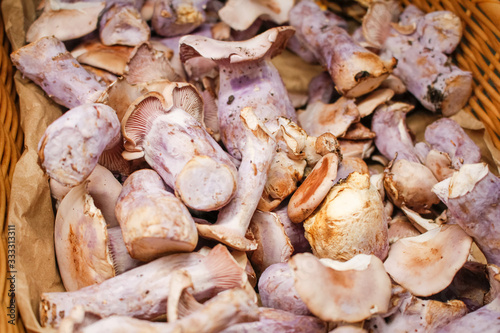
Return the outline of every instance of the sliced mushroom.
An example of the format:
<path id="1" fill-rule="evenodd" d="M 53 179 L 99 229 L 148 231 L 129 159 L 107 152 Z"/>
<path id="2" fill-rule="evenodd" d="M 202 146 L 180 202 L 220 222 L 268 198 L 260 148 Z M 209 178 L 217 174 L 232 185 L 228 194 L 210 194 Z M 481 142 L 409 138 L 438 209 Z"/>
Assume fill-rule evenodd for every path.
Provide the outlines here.
<path id="1" fill-rule="evenodd" d="M 116 215 L 121 227 L 125 244 L 132 257 L 143 261 L 150 261 L 167 253 L 190 252 L 196 247 L 198 236 L 195 224 L 189 212 L 182 202 L 173 194 L 168 191 L 160 176 L 153 170 L 144 169 L 132 173 L 124 183 L 123 188 L 116 205 Z"/>
<path id="2" fill-rule="evenodd" d="M 95 101 L 104 90 L 105 86 L 100 83 L 77 62 L 66 49 L 63 43 L 55 37 L 44 37 L 34 42 L 29 44 L 17 50 L 10 55 L 13 63 L 22 74 L 34 82 L 44 90 L 55 102 L 68 108 L 72 108 L 87 103 L 91 103 Z"/>
<path id="3" fill-rule="evenodd" d="M 88 193 L 87 184 L 84 183 L 73 188 L 62 200 L 57 213 L 55 221 L 54 240 L 59 271 L 65 287 L 67 291 L 74 291 L 91 285 L 98 284 L 138 265 L 137 261 L 133 260 L 127 253 L 118 227 L 108 230 L 106 222 L 100 210 L 95 206 L 92 198 Z"/>
<path id="4" fill-rule="evenodd" d="M 361 117 L 365 117 L 373 113 L 374 110 L 379 106 L 389 101 L 394 96 L 395 92 L 391 89 L 384 89 L 380 88 L 363 97 L 358 101 L 356 103 L 360 116 Z M 386 79 L 383 83 L 387 81 Z"/>
<path id="5" fill-rule="evenodd" d="M 395 281 L 411 292 L 414 296 L 429 296 L 437 293 L 446 288 L 452 281 L 454 276 L 467 260 L 472 243 L 472 239 L 457 225 L 446 225 L 432 230 L 418 236 L 401 239 L 392 245 L 387 259 L 384 264 L 387 271 Z"/>
<path id="6" fill-rule="evenodd" d="M 359 254 L 372 254 L 381 259 L 385 258 L 389 249 L 387 229 L 387 221 L 382 200 L 376 188 L 371 184 L 369 175 L 353 172 L 344 180 L 332 187 L 325 199 L 314 213 L 304 221 L 305 235 L 311 245 L 314 254 L 321 258 L 329 258 L 337 260 L 348 260 Z"/>
<path id="7" fill-rule="evenodd" d="M 79 184 L 85 180 L 95 168 L 102 153 L 107 149 L 112 149 L 121 139 L 119 122 L 114 110 L 106 105 L 94 103 L 82 105 L 68 111 L 50 125 L 47 128 L 38 145 L 39 158 L 42 166 L 50 177 L 64 185 L 71 186 Z"/>
<path id="8" fill-rule="evenodd" d="M 364 320 L 377 313 L 383 313 L 388 310 L 391 293 L 391 283 L 380 259 L 372 255 L 358 255 L 349 261 L 343 263 L 328 259 L 319 259 L 310 253 L 296 254 L 289 262 L 294 274 L 295 287 L 300 297 L 314 315 L 325 321 L 341 321 L 352 323 Z"/>
<path id="9" fill-rule="evenodd" d="M 99 33 L 101 42 L 105 45 L 117 45 L 136 46 L 149 40 L 150 36 L 150 29 L 146 21 L 141 16 L 138 10 L 133 5 L 115 3 L 110 6 L 102 16 L 100 20 L 100 24 Z"/>
<path id="10" fill-rule="evenodd" d="M 119 76 L 124 74 L 125 67 L 134 49 L 133 47 L 118 45 L 112 45 L 110 46 L 102 44 L 98 39 L 91 39 L 79 45 L 72 50 L 71 54 L 77 59 L 79 63 L 88 65 L 108 71 Z"/>
<path id="11" fill-rule="evenodd" d="M 105 7 L 105 2 L 91 2 L 79 1 L 72 3 L 67 3 L 56 0 L 46 0 L 43 13 L 31 24 L 26 34 L 26 39 L 28 43 L 34 42 L 43 37 L 48 37 L 52 36 L 62 41 L 65 41 L 82 37 L 96 30 L 99 16 Z"/>
<path id="12" fill-rule="evenodd" d="M 192 87 L 172 84 L 172 94 L 168 102 L 161 94 L 154 92 L 148 93 L 139 98 L 131 105 L 122 121 L 122 129 L 126 140 L 124 156 L 127 160 L 144 157 L 150 166 L 162 177 L 166 184 L 175 190 L 177 194 L 186 205 L 194 209 L 205 211 L 216 210 L 227 204 L 235 194 L 237 181 L 235 167 L 222 149 L 205 130 L 198 121 L 187 112 L 197 108 L 201 108 L 201 100 L 196 99 L 197 95 L 192 92 Z M 168 130 L 168 137 L 162 134 Z"/>
<path id="13" fill-rule="evenodd" d="M 128 316 L 143 319 L 153 319 L 165 313 L 165 308 L 169 293 L 170 274 L 174 271 L 181 268 L 187 271 L 193 282 L 193 294 L 197 300 L 205 300 L 224 290 L 235 288 L 242 288 L 246 282 L 246 275 L 223 245 L 217 245 L 206 257 L 197 253 L 175 254 L 163 257 L 95 285 L 71 292 L 55 292 L 43 293 L 41 297 L 40 312 L 42 326 L 57 327 L 64 316 L 77 306 L 82 305 L 87 310 L 105 317 L 116 315 Z"/>

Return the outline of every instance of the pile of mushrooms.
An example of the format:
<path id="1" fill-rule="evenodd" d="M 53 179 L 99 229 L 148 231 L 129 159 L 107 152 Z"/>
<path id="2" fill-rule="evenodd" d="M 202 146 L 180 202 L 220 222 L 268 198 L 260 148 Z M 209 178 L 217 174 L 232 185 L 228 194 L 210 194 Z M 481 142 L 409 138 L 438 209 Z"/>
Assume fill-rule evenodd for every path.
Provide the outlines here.
<path id="1" fill-rule="evenodd" d="M 179 332 L 456 332 L 457 327 L 472 327 L 477 319 L 492 332 L 500 330 L 499 282 L 500 267 L 500 180 L 481 159 L 480 149 L 451 117 L 460 111 L 471 92 L 471 75 L 450 64 L 448 57 L 461 40 L 462 22 L 451 12 L 424 13 L 411 5 L 403 9 L 396 1 L 358 1 L 364 19 L 353 30 L 352 9 L 335 13 L 335 7 L 310 0 L 178 0 L 117 0 L 102 2 L 47 0 L 42 13 L 28 30 L 27 45 L 11 54 L 14 65 L 66 111 L 48 127 L 39 143 L 39 163 L 48 176 L 57 213 L 54 236 L 58 267 L 67 292 L 47 292 L 40 294 L 40 321 L 43 326 L 59 328 L 60 332 Z M 302 61 L 321 65 L 325 71 L 309 81 L 309 92 L 300 98 L 290 93 L 272 59 L 285 51 Z M 442 115 L 425 129 L 425 139 L 417 143 L 407 125 L 407 115 L 423 108 Z"/>

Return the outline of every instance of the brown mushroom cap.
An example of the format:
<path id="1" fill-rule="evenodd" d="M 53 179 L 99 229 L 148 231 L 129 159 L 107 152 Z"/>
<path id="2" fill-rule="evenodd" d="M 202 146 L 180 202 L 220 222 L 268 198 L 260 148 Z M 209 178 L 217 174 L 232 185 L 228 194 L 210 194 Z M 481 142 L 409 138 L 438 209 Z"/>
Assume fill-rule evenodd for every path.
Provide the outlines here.
<path id="1" fill-rule="evenodd" d="M 383 313 L 388 310 L 391 293 L 391 282 L 380 259 L 372 255 L 358 255 L 349 261 L 344 263 L 328 260 L 324 263 L 310 253 L 296 254 L 289 262 L 294 274 L 295 287 L 300 297 L 314 315 L 325 321 L 335 321 L 356 322 L 361 321 L 377 313 Z"/>
<path id="2" fill-rule="evenodd" d="M 429 296 L 438 293 L 449 285 L 457 272 L 464 264 L 467 260 L 472 243 L 472 239 L 457 225 L 446 225 L 441 227 L 436 228 L 418 236 L 401 239 L 392 245 L 387 259 L 384 264 L 387 271 L 395 281 L 407 289 L 413 294 L 417 296 Z"/>
<path id="3" fill-rule="evenodd" d="M 295 192 L 290 199 L 288 207 L 288 214 L 292 222 L 298 223 L 303 221 L 319 206 L 330 190 L 337 175 L 337 171 L 339 162 L 339 155 L 334 153 L 330 153 L 323 156 L 313 169 L 306 179 Z"/>

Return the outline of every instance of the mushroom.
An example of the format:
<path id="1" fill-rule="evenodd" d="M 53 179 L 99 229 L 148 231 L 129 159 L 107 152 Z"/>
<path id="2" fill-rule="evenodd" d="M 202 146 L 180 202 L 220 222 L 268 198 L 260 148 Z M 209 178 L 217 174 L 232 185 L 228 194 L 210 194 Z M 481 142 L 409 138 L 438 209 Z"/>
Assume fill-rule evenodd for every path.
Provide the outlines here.
<path id="1" fill-rule="evenodd" d="M 452 167 L 458 170 L 464 164 L 471 164 L 480 162 L 481 158 L 481 153 L 479 148 L 460 126 L 457 122 L 449 118 L 442 118 L 425 127 L 425 139 L 430 145 L 432 149 L 448 154 Z"/>
<path id="2" fill-rule="evenodd" d="M 267 269 L 271 265 L 276 263 L 287 262 L 294 252 L 294 249 L 277 214 L 270 212 L 264 212 L 256 210 L 249 226 L 249 230 L 252 234 L 258 246 L 249 256 L 249 258 L 256 270 L 260 273 Z"/>
<path id="3" fill-rule="evenodd" d="M 377 107 L 389 101 L 394 96 L 395 92 L 394 90 L 386 88 L 379 88 L 370 93 L 356 101 L 356 103 L 359 113 L 362 118 L 372 114 Z M 386 79 L 383 84 L 388 80 Z"/>
<path id="4" fill-rule="evenodd" d="M 101 42 L 105 45 L 117 45 L 136 46 L 149 40 L 150 36 L 150 29 L 146 21 L 141 16 L 138 10 L 133 5 L 126 3 L 127 4 L 113 3 L 105 12 L 100 19 L 99 34 Z"/>
<path id="5" fill-rule="evenodd" d="M 182 252 L 192 252 L 196 246 L 198 238 L 195 224 L 188 210 L 178 198 L 167 190 L 160 176 L 154 170 L 144 169 L 132 173 L 123 184 L 123 190 L 118 198 L 115 210 L 117 218 L 120 224 L 125 244 L 131 257 L 144 261 L 150 261 L 167 253 Z"/>
<path id="6" fill-rule="evenodd" d="M 340 159 L 339 154 L 330 153 L 323 156 L 308 176 L 291 197 L 288 206 L 288 215 L 293 223 L 298 223 L 304 221 L 319 206 L 330 190 L 333 185 L 337 175 L 337 171 Z"/>
<path id="7" fill-rule="evenodd" d="M 321 258 L 329 258 L 337 260 L 348 260 L 359 254 L 372 254 L 381 259 L 385 258 L 389 249 L 387 229 L 387 221 L 381 196 L 375 187 L 371 184 L 369 175 L 353 172 L 348 177 L 331 188 L 321 205 L 304 221 L 305 235 L 311 245 L 314 254 Z"/>
<path id="8" fill-rule="evenodd" d="M 134 49 L 133 47 L 118 45 L 104 45 L 97 39 L 89 39 L 75 47 L 70 53 L 76 58 L 79 63 L 99 68 L 120 76 L 124 74 L 125 67 Z"/>
<path id="9" fill-rule="evenodd" d="M 488 166 L 482 162 L 475 164 L 465 164 L 449 178 L 435 185 L 433 191 L 448 208 L 448 215 L 451 221 L 461 226 L 466 233 L 472 237 L 484 254 L 489 264 L 500 265 L 500 254 L 498 250 L 498 245 L 500 237 L 496 226 L 500 220 L 500 207 L 498 204 L 500 201 L 500 179 L 489 171 Z"/>
<path id="10" fill-rule="evenodd" d="M 291 27 L 276 27 L 244 42 L 222 42 L 198 36 L 187 36 L 180 39 L 181 58 L 183 62 L 195 56 L 209 57 L 219 64 L 220 87 L 218 99 L 219 103 L 218 115 L 222 142 L 230 154 L 235 158 L 242 161 L 238 173 L 238 189 L 235 199 L 220 211 L 217 222 L 211 226 L 199 226 L 198 231 L 203 236 L 217 239 L 239 250 L 255 249 L 255 243 L 249 242 L 244 237 L 254 211 L 257 206 L 266 182 L 268 169 L 274 157 L 275 141 L 262 124 L 282 116 L 294 121 L 295 111 L 289 99 L 284 85 L 277 70 L 271 63 L 270 58 L 280 52 L 287 40 L 294 33 Z"/>
<path id="11" fill-rule="evenodd" d="M 181 80 L 180 78 L 174 71 L 164 52 L 157 50 L 148 42 L 145 42 L 137 45 L 133 51 L 128 61 L 124 71 L 124 76 L 127 82 L 131 84 L 149 83 L 158 80 L 168 80 L 173 82 Z"/>
<path id="12" fill-rule="evenodd" d="M 38 145 L 38 152 L 41 164 L 48 175 L 60 183 L 67 186 L 74 186 L 83 182 L 95 168 L 101 155 L 106 150 L 113 149 L 120 141 L 120 125 L 114 109 L 102 104 L 95 103 L 81 105 L 68 111 L 48 126 Z"/>
<path id="13" fill-rule="evenodd" d="M 388 227 L 388 238 L 391 245 L 400 239 L 404 239 L 402 238 L 417 236 L 421 234 L 418 229 L 415 228 L 406 216 L 402 215 L 398 215 L 390 220 Z"/>
<path id="14" fill-rule="evenodd" d="M 230 0 L 225 3 L 224 7 L 220 9 L 218 13 L 221 20 L 229 25 L 231 28 L 239 31 L 248 29 L 258 18 L 268 19 L 280 25 L 288 21 L 288 15 L 295 2 L 294 0 Z"/>
<path id="15" fill-rule="evenodd" d="M 335 84 L 337 90 L 343 95 L 349 98 L 361 96 L 377 88 L 387 77 L 396 63 L 396 59 L 391 59 L 386 62 L 382 61 L 378 56 L 370 52 L 355 42 L 350 36 L 347 31 L 337 25 L 338 19 L 332 18 L 333 14 L 326 15 L 318 5 L 311 1 L 300 1 L 290 12 L 289 23 L 297 29 L 297 35 L 307 42 L 308 46 L 317 56 L 321 64 L 327 68 Z"/>
<path id="16" fill-rule="evenodd" d="M 381 260 L 372 255 L 359 254 L 348 261 L 343 263 L 329 259 L 319 259 L 308 253 L 294 255 L 290 260 L 289 264 L 293 271 L 295 282 L 294 284 L 299 296 L 313 314 L 324 321 L 341 321 L 349 323 L 354 323 L 366 319 L 375 314 L 387 312 L 391 295 L 391 281 L 384 268 Z"/>
<path id="17" fill-rule="evenodd" d="M 394 2 L 375 2 L 363 20 L 365 38 L 368 42 L 381 47 L 380 58 L 385 59 L 398 58 L 398 64 L 394 72 L 405 84 L 410 92 L 417 98 L 424 107 L 431 111 L 441 111 L 443 115 L 450 116 L 456 113 L 466 104 L 472 91 L 472 73 L 464 71 L 451 64 L 446 53 L 451 53 L 458 44 L 462 33 L 462 28 L 460 20 L 456 15 L 450 12 L 443 11 L 425 15 L 414 6 L 408 6 L 400 16 L 400 24 L 393 24 L 390 19 L 393 15 Z M 420 64 L 416 68 L 415 64 Z"/>
<path id="18" fill-rule="evenodd" d="M 209 211 L 219 209 L 227 204 L 235 194 L 237 181 L 236 174 L 236 168 L 223 150 L 213 139 L 196 119 L 187 112 L 197 113 L 197 109 L 202 108 L 201 102 L 193 87 L 186 85 L 177 85 L 172 82 L 170 100 L 166 100 L 162 95 L 156 92 L 150 92 L 140 97 L 131 105 L 122 121 L 122 129 L 125 140 L 125 151 L 122 155 L 128 160 L 144 157 L 148 163 L 176 193 L 187 206 L 196 210 Z M 170 135 L 163 135 L 167 131 Z"/>
<path id="19" fill-rule="evenodd" d="M 122 332 L 131 332 L 172 333 L 176 332 L 197 333 L 204 333 L 219 332 L 227 327 L 240 323 L 252 322 L 259 319 L 259 313 L 256 303 L 241 289 L 236 288 L 224 291 L 217 295 L 200 306 L 197 310 L 181 319 L 174 322 L 162 323 L 164 322 L 153 322 L 122 316 L 113 316 L 96 321 L 88 325 L 83 321 L 81 325 L 78 319 L 72 324 L 78 328 L 75 330 L 63 331 L 60 333 Z M 65 325 L 70 324 L 66 321 Z"/>
<path id="20" fill-rule="evenodd" d="M 41 295 L 40 314 L 42 326 L 57 327 L 64 316 L 77 306 L 82 305 L 87 310 L 105 317 L 116 315 L 128 316 L 140 319 L 153 319 L 165 313 L 165 308 L 169 293 L 169 282 L 171 278 L 171 273 L 180 268 L 186 270 L 193 280 L 193 295 L 198 300 L 205 300 L 212 297 L 222 291 L 238 287 L 242 288 L 246 282 L 246 275 L 232 257 L 226 247 L 217 244 L 206 257 L 197 253 L 174 254 L 162 257 L 95 285 L 89 286 L 73 292 L 46 292 Z"/>
<path id="21" fill-rule="evenodd" d="M 296 315 L 311 315 L 311 313 L 304 302 L 300 298 L 294 286 L 294 278 L 291 267 L 287 263 L 284 262 L 280 263 L 276 263 L 269 266 L 264 270 L 259 279 L 258 288 L 261 301 L 264 307 L 273 308 L 285 311 L 287 311 Z"/>
<path id="22" fill-rule="evenodd" d="M 259 309 L 259 321 L 234 325 L 220 332 L 222 333 L 263 332 L 294 332 L 301 331 L 311 333 L 325 333 L 328 324 L 313 316 L 294 315 L 294 314 L 287 311 L 269 308 L 261 307 Z"/>
<path id="23" fill-rule="evenodd" d="M 354 158 L 365 159 L 369 158 L 375 149 L 372 139 L 366 140 L 348 140 L 339 138 L 338 142 L 340 147 L 340 151 L 344 159 L 349 157 Z"/>
<path id="24" fill-rule="evenodd" d="M 309 243 L 305 237 L 305 231 L 302 223 L 293 223 L 290 219 L 288 215 L 288 202 L 284 202 L 272 212 L 276 213 L 280 222 L 283 226 L 286 234 L 294 250 L 294 254 L 299 253 L 308 252 L 312 252 L 311 247 Z"/>
<path id="25" fill-rule="evenodd" d="M 52 36 L 62 41 L 72 40 L 87 35 L 96 29 L 99 16 L 105 7 L 105 1 L 95 2 L 90 2 L 80 1 L 72 3 L 66 3 L 59 0 L 46 0 L 43 12 L 30 26 L 26 34 L 26 39 L 28 43 L 34 42 L 43 37 L 48 37 Z"/>
<path id="26" fill-rule="evenodd" d="M 63 283 L 67 291 L 74 291 L 91 285 L 100 283 L 112 277 L 137 266 L 138 262 L 132 259 L 125 248 L 119 227 L 108 229 L 106 222 L 100 210 L 95 206 L 92 197 L 88 194 L 87 184 L 83 183 L 73 188 L 62 200 L 57 213 L 55 221 L 54 239 L 57 261 Z"/>
<path id="27" fill-rule="evenodd" d="M 22 74 L 34 82 L 44 90 L 55 102 L 68 108 L 72 108 L 87 103 L 91 103 L 95 101 L 104 90 L 104 86 L 92 77 L 71 55 L 61 41 L 54 37 L 44 37 L 34 42 L 22 47 L 11 54 L 11 58 L 13 63 Z"/>
<path id="28" fill-rule="evenodd" d="M 206 20 L 205 7 L 208 1 L 209 0 L 157 0 L 154 9 L 151 24 L 155 32 L 160 35 L 165 37 L 169 37 L 189 34 L 191 32 L 201 25 Z"/>
<path id="29" fill-rule="evenodd" d="M 390 162 L 384 172 L 384 188 L 387 195 L 396 206 L 401 208 L 403 205 L 419 213 L 423 214 L 430 213 L 430 209 L 433 204 L 439 203 L 439 198 L 432 191 L 433 186 L 439 183 L 430 170 L 424 165 L 417 162 L 413 162 L 403 159 L 399 159 L 394 162 Z M 414 175 L 420 175 L 417 177 Z"/>
<path id="30" fill-rule="evenodd" d="M 472 243 L 472 239 L 457 225 L 446 225 L 431 230 L 419 236 L 403 238 L 392 245 L 384 265 L 387 271 L 395 281 L 408 290 L 415 296 L 429 296 L 438 293 L 447 287 L 452 281 L 454 276 L 467 260 Z"/>
<path id="31" fill-rule="evenodd" d="M 445 333 L 450 333 L 463 331 L 466 332 L 471 332 L 494 333 L 499 331 L 500 327 L 500 299 L 496 298 L 495 300 L 475 311 L 469 313 L 464 316 L 453 321 L 442 327 L 441 326 L 440 332 Z"/>
<path id="32" fill-rule="evenodd" d="M 439 150 L 431 149 L 425 157 L 424 163 L 434 175 L 438 181 L 441 181 L 448 178 L 452 176 L 452 174 L 457 170 L 452 167 L 452 162 L 450 156 L 446 153 L 438 151 Z"/>
<path id="33" fill-rule="evenodd" d="M 443 302 L 435 300 L 423 300 L 413 296 L 405 299 L 399 307 L 397 312 L 391 316 L 385 319 L 375 318 L 369 321 L 367 327 L 369 331 L 374 333 L 411 331 L 418 332 L 442 332 L 442 327 L 453 321 L 463 317 L 467 312 L 467 308 L 463 302 L 459 300 L 452 300 L 447 302 Z"/>
<path id="34" fill-rule="evenodd" d="M 397 102 L 383 105 L 377 108 L 373 116 L 371 130 L 376 133 L 375 144 L 378 150 L 389 160 L 395 159 L 404 159 L 410 162 L 420 162 L 415 150 L 413 142 L 406 124 L 406 114 L 413 109 L 413 106 L 402 102 Z"/>

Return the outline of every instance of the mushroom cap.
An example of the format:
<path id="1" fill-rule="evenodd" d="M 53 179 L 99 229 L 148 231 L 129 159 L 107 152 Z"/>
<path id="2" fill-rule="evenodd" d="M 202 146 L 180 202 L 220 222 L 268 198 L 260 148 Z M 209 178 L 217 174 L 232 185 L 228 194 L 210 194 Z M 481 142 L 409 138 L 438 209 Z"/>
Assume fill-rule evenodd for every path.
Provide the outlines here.
<path id="1" fill-rule="evenodd" d="M 103 44 L 97 40 L 90 40 L 76 47 L 71 53 L 77 60 L 80 63 L 106 70 L 116 75 L 123 75 L 127 63 L 134 48 L 132 47 L 118 45 L 108 46 Z"/>
<path id="2" fill-rule="evenodd" d="M 218 13 L 222 21 L 226 23 L 232 28 L 239 31 L 248 29 L 259 17 L 268 18 L 278 24 L 284 24 L 288 19 L 288 14 L 296 1 L 292 0 L 229 0 Z"/>
<path id="3" fill-rule="evenodd" d="M 260 298 L 263 306 L 287 311 L 299 315 L 309 315 L 311 314 L 308 308 L 300 298 L 294 286 L 294 277 L 290 265 L 284 262 L 273 264 L 266 268 L 259 278 L 258 287 Z"/>
<path id="4" fill-rule="evenodd" d="M 67 291 L 74 291 L 90 285 L 99 283 L 116 275 L 108 245 L 107 224 L 99 209 L 95 206 L 92 198 L 87 191 L 87 184 L 83 183 L 73 188 L 62 200 L 57 213 L 55 221 L 54 238 L 57 260 L 62 280 Z"/>
<path id="5" fill-rule="evenodd" d="M 102 16 L 100 22 L 100 29 L 99 33 L 101 41 L 105 45 L 118 45 L 135 46 L 150 39 L 150 29 L 146 21 L 141 16 L 138 10 L 132 6 L 128 5 L 122 5 L 115 3 L 110 6 Z"/>
<path id="6" fill-rule="evenodd" d="M 384 187 L 387 195 L 395 205 L 401 208 L 404 205 L 417 212 L 422 214 L 429 213 L 432 205 L 439 203 L 439 198 L 432 191 L 433 186 L 438 183 L 430 169 L 418 162 L 414 162 L 403 159 L 399 159 L 394 162 L 389 164 L 384 173 Z M 420 175 L 417 177 L 414 175 Z"/>
<path id="7" fill-rule="evenodd" d="M 201 56 L 212 59 L 217 62 L 234 63 L 238 63 L 257 60 L 266 57 L 271 58 L 280 53 L 284 46 L 295 31 L 294 27 L 286 26 L 280 26 L 268 30 L 248 40 L 235 42 L 218 41 L 207 37 L 192 35 L 182 37 L 179 42 L 180 46 L 180 55 L 183 62 L 194 57 Z"/>
<path id="8" fill-rule="evenodd" d="M 62 41 L 65 41 L 82 37 L 96 30 L 99 16 L 105 7 L 106 3 L 104 1 L 100 2 L 86 2 L 82 1 L 70 4 L 53 1 L 48 1 L 45 5 L 44 12 L 30 26 L 26 34 L 26 39 L 28 43 L 34 42 L 40 38 L 48 36 L 53 36 Z"/>
<path id="9" fill-rule="evenodd" d="M 384 268 L 382 261 L 373 255 L 358 255 L 344 263 L 331 260 L 319 259 L 310 253 L 296 254 L 289 262 L 294 274 L 295 287 L 300 297 L 314 315 L 325 321 L 343 321 L 352 323 L 364 320 L 376 313 L 383 313 L 388 310 L 391 293 L 391 281 Z"/>
<path id="10" fill-rule="evenodd" d="M 64 185 L 74 186 L 84 181 L 94 169 L 103 151 L 119 142 L 120 134 L 120 125 L 114 109 L 103 104 L 95 103 L 81 105 L 68 111 L 48 126 L 38 145 L 38 152 L 41 164 L 49 176 Z"/>
<path id="11" fill-rule="evenodd" d="M 313 214 L 304 221 L 305 235 L 311 245 L 314 254 L 321 258 L 329 258 L 337 260 L 348 260 L 360 253 L 373 254 L 382 259 L 386 257 L 388 249 L 388 227 L 382 199 L 377 189 L 371 184 L 369 175 L 353 172 L 344 180 L 332 187 L 325 199 Z"/>
<path id="12" fill-rule="evenodd" d="M 287 262 L 293 253 L 294 249 L 277 214 L 270 212 L 264 212 L 257 210 L 253 216 L 249 228 L 253 235 L 255 240 L 258 244 L 258 248 L 250 254 L 249 258 L 253 265 L 259 272 L 263 272 L 268 267 L 273 264 L 283 262 Z"/>
<path id="13" fill-rule="evenodd" d="M 472 239 L 457 225 L 447 225 L 437 228 L 418 236 L 401 239 L 392 245 L 384 265 L 387 271 L 396 282 L 410 291 L 413 295 L 420 296 L 429 296 L 437 293 L 446 288 L 452 281 L 454 276 L 467 260 L 472 243 Z"/>
<path id="14" fill-rule="evenodd" d="M 339 155 L 334 153 L 330 153 L 323 156 L 308 176 L 291 197 L 288 207 L 288 215 L 292 222 L 298 223 L 304 221 L 319 206 L 330 190 L 337 175 L 337 171 L 339 162 Z"/>

